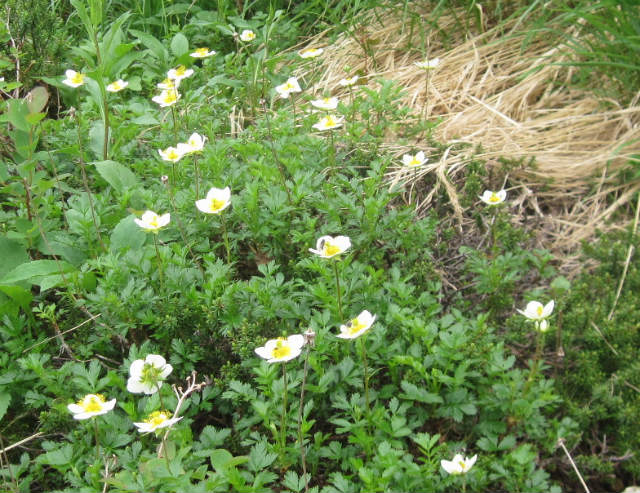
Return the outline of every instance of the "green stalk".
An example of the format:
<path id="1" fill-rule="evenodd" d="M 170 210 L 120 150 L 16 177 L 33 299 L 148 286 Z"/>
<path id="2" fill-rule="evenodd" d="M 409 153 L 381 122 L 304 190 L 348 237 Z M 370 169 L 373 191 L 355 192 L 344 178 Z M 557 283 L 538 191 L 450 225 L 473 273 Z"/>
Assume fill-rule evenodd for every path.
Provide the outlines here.
<path id="1" fill-rule="evenodd" d="M 161 443 L 162 451 L 163 449 L 165 459 L 169 474 L 171 474 L 170 461 L 168 456 L 168 452 L 166 442 L 166 435 L 163 435 L 162 441 Z"/>
<path id="2" fill-rule="evenodd" d="M 302 426 L 304 402 L 305 387 L 308 371 L 308 364 L 310 349 L 309 343 L 308 342 L 306 351 L 301 389 L 298 416 L 298 439 L 300 447 L 301 459 L 304 480 L 305 482 L 305 493 L 308 493 L 309 488 L 308 484 L 306 458 Z"/>
<path id="3" fill-rule="evenodd" d="M 176 112 L 175 105 L 174 103 L 171 107 L 172 112 L 173 124 L 174 142 L 178 143 L 177 131 Z M 175 181 L 175 168 L 174 170 L 174 183 Z"/>
<path id="4" fill-rule="evenodd" d="M 532 364 L 532 368 L 525 386 L 523 393 L 525 397 L 528 393 L 533 382 L 537 374 L 539 367 L 539 362 L 541 358 L 542 352 L 543 340 L 544 334 L 541 330 L 537 329 L 536 351 L 535 352 L 534 359 Z"/>
<path id="5" fill-rule="evenodd" d="M 330 173 L 335 169 L 336 165 L 336 152 L 334 144 L 334 139 L 333 130 L 329 130 L 330 134 L 330 150 L 329 148 L 330 154 Z"/>
<path id="6" fill-rule="evenodd" d="M 226 225 L 226 221 L 223 214 L 220 214 L 222 224 L 224 240 L 225 244 L 227 261 L 227 265 L 231 263 L 230 256 L 230 249 L 227 230 Z"/>
<path id="7" fill-rule="evenodd" d="M 281 421 L 281 453 L 283 457 L 284 455 L 286 444 L 286 425 L 287 403 L 287 384 L 286 363 L 282 363 L 283 373 L 283 380 L 284 386 L 283 397 L 283 401 Z M 281 460 L 282 464 L 285 462 Z"/>
<path id="8" fill-rule="evenodd" d="M 194 157 L 195 178 L 195 183 L 196 199 L 200 198 L 199 197 L 199 173 L 198 162 L 198 158 L 197 153 Z"/>
<path id="9" fill-rule="evenodd" d="M 99 437 L 97 419 L 96 421 L 95 415 L 92 419 L 94 424 L 94 430 L 96 449 L 96 459 L 99 460 L 100 456 L 100 452 Z"/>
<path id="10" fill-rule="evenodd" d="M 334 259 L 333 263 L 336 281 L 337 295 L 338 307 L 340 319 L 341 324 L 344 320 L 342 309 L 341 294 L 337 264 L 337 260 Z"/>
<path id="11" fill-rule="evenodd" d="M 364 336 L 361 339 L 361 351 L 363 363 L 363 375 L 365 394 L 365 403 L 366 407 L 367 419 L 368 423 L 371 424 L 370 403 L 369 396 L 369 384 L 368 367 L 367 360 L 366 349 L 364 341 Z"/>
<path id="12" fill-rule="evenodd" d="M 158 264 L 160 276 L 161 289 L 162 287 L 163 289 L 164 285 L 163 262 L 159 251 L 158 242 L 158 235 L 155 231 L 153 234 L 154 238 L 154 243 L 157 257 L 158 261 Z"/>

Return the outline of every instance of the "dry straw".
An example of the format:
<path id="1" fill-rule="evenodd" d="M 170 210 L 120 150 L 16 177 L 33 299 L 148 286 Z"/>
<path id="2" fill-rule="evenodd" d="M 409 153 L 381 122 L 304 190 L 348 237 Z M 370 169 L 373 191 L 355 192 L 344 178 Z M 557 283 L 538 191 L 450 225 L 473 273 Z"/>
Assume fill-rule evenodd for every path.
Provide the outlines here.
<path id="1" fill-rule="evenodd" d="M 413 65 L 417 61 L 439 57 L 442 63 L 429 74 L 428 116 L 442 120 L 433 133 L 436 141 L 443 142 L 449 151 L 441 158 L 434 154 L 428 165 L 414 172 L 398 168 L 388 175 L 391 184 L 401 183 L 416 189 L 415 200 L 418 213 L 430 208 L 435 191 L 431 189 L 419 194 L 420 184 L 427 175 L 435 175 L 436 185 L 444 187 L 461 225 L 462 211 L 455 191 L 460 189 L 465 167 L 472 159 L 485 159 L 490 166 L 500 158 L 535 160 L 535 165 L 525 165 L 512 172 L 509 178 L 513 210 L 524 222 L 526 214 L 536 214 L 542 245 L 564 255 L 575 252 L 581 241 L 590 238 L 597 229 L 616 227 L 610 221 L 617 210 L 627 205 L 640 186 L 638 182 L 621 183 L 618 173 L 640 154 L 640 107 L 635 102 L 626 108 L 613 101 L 603 101 L 568 84 L 573 72 L 564 49 L 554 44 L 551 36 L 528 39 L 529 32 L 519 31 L 519 20 L 515 19 L 467 39 L 456 20 L 465 17 L 465 13 L 438 17 L 437 22 L 440 31 L 458 33 L 458 39 L 451 42 L 452 49 L 444 49 L 439 32 L 428 27 L 426 11 L 412 20 L 400 9 L 379 11 L 367 21 L 330 43 L 324 32 L 310 41 L 309 46 L 330 45 L 330 55 L 323 58 L 320 79 L 314 89 L 319 93 L 330 91 L 336 96 L 346 91 L 338 87 L 338 81 L 345 76 L 344 66 L 350 66 L 350 75 L 359 70 L 367 74 L 367 84 L 375 89 L 378 79 L 393 79 L 406 89 L 403 103 L 413 109 L 413 119 L 419 119 L 425 103 L 425 72 Z M 394 143 L 395 136 L 390 135 L 386 147 L 397 156 L 416 148 L 433 153 L 424 142 L 416 141 L 402 147 Z M 375 38 L 368 55 L 362 46 Z"/>

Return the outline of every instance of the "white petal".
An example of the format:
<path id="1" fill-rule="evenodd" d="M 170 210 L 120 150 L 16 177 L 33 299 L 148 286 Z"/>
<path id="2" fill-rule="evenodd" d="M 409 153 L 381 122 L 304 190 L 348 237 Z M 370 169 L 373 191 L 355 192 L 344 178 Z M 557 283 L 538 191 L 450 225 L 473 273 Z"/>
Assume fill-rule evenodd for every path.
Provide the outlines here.
<path id="1" fill-rule="evenodd" d="M 546 318 L 552 314 L 554 307 L 554 300 L 552 300 L 544 306 L 542 316 Z"/>
<path id="2" fill-rule="evenodd" d="M 145 361 L 146 364 L 149 364 L 157 368 L 163 368 L 166 363 L 166 361 L 164 357 L 160 355 L 150 354 L 146 356 Z"/>
<path id="3" fill-rule="evenodd" d="M 160 378 L 165 379 L 168 375 L 172 373 L 173 369 L 172 365 L 168 364 L 166 364 L 163 370 L 160 375 Z"/>
<path id="4" fill-rule="evenodd" d="M 67 406 L 70 412 L 76 414 L 85 412 L 83 407 L 78 405 L 79 404 L 72 403 Z"/>
<path id="5" fill-rule="evenodd" d="M 128 379 L 127 384 L 127 390 L 131 393 L 145 393 L 149 386 L 143 384 L 140 380 L 140 376 L 138 374 L 137 376 L 133 376 Z"/>
<path id="6" fill-rule="evenodd" d="M 300 334 L 294 334 L 296 335 L 292 335 L 287 338 L 287 343 L 291 346 L 292 350 L 299 350 L 304 346 L 305 342 L 304 336 Z"/>
<path id="7" fill-rule="evenodd" d="M 135 377 L 137 378 L 141 376 L 145 361 L 141 359 L 138 359 L 131 363 L 130 367 L 129 368 L 129 373 L 131 377 Z"/>
<path id="8" fill-rule="evenodd" d="M 262 358 L 267 360 L 271 358 L 272 353 L 273 352 L 266 349 L 268 348 L 264 347 L 259 347 L 255 349 L 256 354 Z"/>

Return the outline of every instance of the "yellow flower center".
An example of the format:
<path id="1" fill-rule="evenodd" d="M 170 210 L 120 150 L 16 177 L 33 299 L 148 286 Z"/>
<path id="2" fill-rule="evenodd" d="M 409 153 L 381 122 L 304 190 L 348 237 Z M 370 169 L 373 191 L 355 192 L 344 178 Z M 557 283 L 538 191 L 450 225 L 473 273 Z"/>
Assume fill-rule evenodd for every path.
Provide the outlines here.
<path id="1" fill-rule="evenodd" d="M 272 351 L 272 357 L 276 359 L 283 358 L 291 354 L 291 347 L 286 344 L 286 339 L 282 338 L 278 338 L 275 348 Z"/>
<path id="2" fill-rule="evenodd" d="M 84 80 L 84 74 L 78 73 L 76 73 L 71 79 L 71 81 L 75 84 L 82 84 Z"/>
<path id="3" fill-rule="evenodd" d="M 335 245 L 333 245 L 325 241 L 324 245 L 323 252 L 325 256 L 333 256 L 337 254 L 341 251 L 339 247 Z"/>
<path id="4" fill-rule="evenodd" d="M 174 84 L 173 80 L 166 78 L 161 84 L 170 89 L 172 89 L 175 87 Z"/>
<path id="5" fill-rule="evenodd" d="M 208 53 L 208 48 L 204 47 L 203 48 L 199 48 L 195 51 L 198 55 L 202 56 L 206 56 Z"/>
<path id="6" fill-rule="evenodd" d="M 336 126 L 337 123 L 336 122 L 333 118 L 332 116 L 327 116 L 325 122 L 325 127 L 329 128 L 332 127 Z"/>
<path id="7" fill-rule="evenodd" d="M 464 461 L 459 461 L 459 465 L 462 470 L 463 470 L 463 472 L 466 467 L 466 465 Z"/>
<path id="8" fill-rule="evenodd" d="M 210 206 L 210 211 L 213 212 L 217 212 L 224 207 L 224 206 L 226 202 L 222 200 L 217 199 L 213 198 L 215 199 L 211 199 Z"/>
<path id="9" fill-rule="evenodd" d="M 156 428 L 161 425 L 169 419 L 168 413 L 161 411 L 155 411 L 149 415 L 149 416 L 144 422 Z"/>
<path id="10" fill-rule="evenodd" d="M 537 309 L 537 314 L 538 316 L 542 316 L 543 314 L 543 308 L 542 306 L 538 306 Z"/>
<path id="11" fill-rule="evenodd" d="M 155 228 L 158 228 L 159 226 L 158 221 L 158 217 L 156 214 L 156 216 L 152 218 L 149 222 L 149 225 Z"/>
<path id="12" fill-rule="evenodd" d="M 489 198 L 489 202 L 496 203 L 496 202 L 500 202 L 500 197 L 494 192 L 493 191 L 491 195 Z"/>
<path id="13" fill-rule="evenodd" d="M 105 403 L 105 399 L 102 395 L 98 394 L 97 395 L 93 395 L 87 400 L 86 398 L 78 402 L 77 404 L 84 409 L 85 412 L 97 412 L 102 410 L 103 406 L 101 406 Z"/>
<path id="14" fill-rule="evenodd" d="M 169 90 L 171 91 L 167 91 L 164 102 L 167 103 L 172 103 L 177 101 L 177 95 L 175 90 Z"/>
<path id="15" fill-rule="evenodd" d="M 410 166 L 416 166 L 420 164 L 421 164 L 420 159 L 419 161 L 415 155 L 408 164 Z"/>
<path id="16" fill-rule="evenodd" d="M 183 65 L 179 65 L 175 70 L 176 75 L 181 76 L 183 76 L 184 75 L 186 71 L 186 67 Z"/>
<path id="17" fill-rule="evenodd" d="M 179 156 L 177 152 L 173 150 L 170 150 L 166 155 L 169 160 L 174 160 L 178 159 Z"/>
<path id="18" fill-rule="evenodd" d="M 367 326 L 363 324 L 362 324 L 357 318 L 352 320 L 348 323 L 349 333 L 349 334 L 353 336 L 362 330 Z"/>

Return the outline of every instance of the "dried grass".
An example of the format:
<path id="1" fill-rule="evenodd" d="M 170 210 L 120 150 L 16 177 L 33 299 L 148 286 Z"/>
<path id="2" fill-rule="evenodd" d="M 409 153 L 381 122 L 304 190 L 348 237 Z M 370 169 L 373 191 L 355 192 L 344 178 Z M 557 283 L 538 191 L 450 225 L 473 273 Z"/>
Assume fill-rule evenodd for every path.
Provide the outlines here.
<path id="1" fill-rule="evenodd" d="M 413 172 L 397 168 L 387 177 L 392 185 L 402 184 L 419 192 L 421 182 L 429 175 L 435 175 L 449 197 L 461 225 L 462 213 L 454 185 L 471 159 L 485 159 L 490 166 L 499 158 L 535 160 L 535 165 L 515 170 L 508 178 L 515 213 L 521 212 L 523 222 L 533 210 L 542 220 L 541 245 L 564 255 L 574 253 L 582 240 L 592 237 L 597 229 L 605 230 L 624 226 L 629 214 L 617 223 L 611 222 L 616 211 L 627 205 L 640 186 L 638 181 L 622 184 L 617 172 L 628 168 L 630 159 L 637 162 L 640 151 L 640 107 L 637 102 L 625 108 L 612 101 L 597 100 L 592 94 L 576 89 L 569 84 L 572 71 L 559 47 L 549 45 L 549 38 L 540 37 L 526 44 L 528 32 L 518 31 L 517 20 L 466 40 L 460 39 L 454 48 L 445 50 L 434 31 L 427 34 L 424 44 L 429 47 L 429 58 L 439 57 L 442 61 L 438 68 L 430 72 L 428 98 L 425 98 L 425 73 L 412 64 L 424 58 L 411 44 L 417 33 L 400 13 L 386 11 L 377 13 L 384 23 L 374 20 L 358 28 L 359 36 L 377 39 L 374 64 L 354 38 L 343 34 L 333 43 L 319 70 L 321 75 L 313 90 L 340 95 L 339 80 L 345 76 L 344 67 L 349 65 L 352 74 L 359 70 L 368 74 L 367 85 L 376 88 L 376 78 L 394 79 L 406 89 L 404 104 L 414 109 L 414 117 L 419 118 L 426 103 L 428 117 L 442 119 L 434 132 L 435 140 L 450 146 L 446 156 Z M 414 194 L 417 210 L 422 213 L 431 206 L 436 189 Z M 386 148 L 399 156 L 413 147 L 432 152 L 423 140 L 412 142 L 410 147 L 402 147 L 390 141 Z M 442 16 L 437 21 L 442 30 L 454 30 L 457 20 L 452 16 Z M 327 45 L 328 41 L 324 33 L 307 43 L 314 46 Z M 469 142 L 472 146 L 454 146 Z M 514 200 L 514 189 L 520 195 Z"/>

